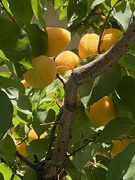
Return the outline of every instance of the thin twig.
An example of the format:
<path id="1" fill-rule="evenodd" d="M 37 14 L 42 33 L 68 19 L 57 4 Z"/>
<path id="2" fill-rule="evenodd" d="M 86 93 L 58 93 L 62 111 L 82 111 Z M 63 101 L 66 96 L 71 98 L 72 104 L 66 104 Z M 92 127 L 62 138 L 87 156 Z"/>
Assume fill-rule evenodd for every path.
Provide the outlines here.
<path id="1" fill-rule="evenodd" d="M 61 81 L 64 86 L 65 88 L 65 86 L 67 82 L 67 81 L 64 77 L 57 73 L 57 75 L 56 75 L 59 80 Z"/>
<path id="2" fill-rule="evenodd" d="M 36 167 L 34 163 L 30 162 L 27 158 L 22 155 L 17 151 L 16 152 L 16 156 L 21 160 L 27 165 L 33 169 L 35 169 L 36 171 Z"/>
<path id="3" fill-rule="evenodd" d="M 70 153 L 68 156 L 69 157 L 76 154 L 76 153 L 84 148 L 91 142 L 95 142 L 98 136 L 100 135 L 101 131 L 96 132 L 93 136 L 92 134 L 90 137 L 83 139 L 85 140 L 84 145 L 83 145 L 79 148 Z"/>
<path id="4" fill-rule="evenodd" d="M 50 157 L 49 155 L 53 145 L 53 143 L 55 139 L 55 131 L 58 124 L 57 122 L 61 122 L 59 121 L 63 112 L 63 110 L 62 108 L 58 116 L 57 117 L 57 118 L 52 128 L 49 138 L 49 142 L 48 149 L 46 154 L 46 158 L 44 158 L 48 160 Z M 62 126 L 62 121 L 61 124 Z"/>
<path id="5" fill-rule="evenodd" d="M 3 3 L 2 0 L 0 2 L 2 6 L 2 7 L 9 17 L 14 23 L 15 21 L 15 20 L 13 16 L 8 12 Z"/>

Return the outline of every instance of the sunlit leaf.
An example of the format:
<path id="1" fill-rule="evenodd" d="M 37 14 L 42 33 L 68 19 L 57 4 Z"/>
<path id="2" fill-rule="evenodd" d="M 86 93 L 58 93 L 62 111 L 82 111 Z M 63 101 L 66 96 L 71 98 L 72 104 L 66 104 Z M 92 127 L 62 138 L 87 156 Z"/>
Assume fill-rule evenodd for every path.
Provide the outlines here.
<path id="1" fill-rule="evenodd" d="M 4 163 L 0 163 L 0 172 L 2 173 L 5 180 L 11 179 L 12 174 L 12 170 L 8 167 L 9 166 Z"/>
<path id="2" fill-rule="evenodd" d="M 44 20 L 43 16 L 44 10 L 42 5 L 41 5 L 39 0 L 31 0 L 31 5 L 35 16 L 39 21 L 44 29 L 46 28 L 45 18 Z"/>
<path id="3" fill-rule="evenodd" d="M 11 11 L 17 20 L 21 23 L 25 24 L 29 24 L 32 18 L 33 14 L 33 13 L 30 2 L 29 0 L 25 0 L 19 1 L 21 0 L 16 0 L 15 2 L 11 0 L 7 0 L 9 4 L 9 7 Z"/>
<path id="4" fill-rule="evenodd" d="M 20 77 L 25 71 L 25 70 L 24 66 L 19 63 L 19 62 L 23 60 L 30 61 L 31 57 L 31 49 L 32 51 L 28 37 L 25 31 L 19 27 L 16 23 L 11 21 L 7 19 L 0 19 L 0 25 L 1 29 L 0 38 L 0 47 L 1 51 L 0 52 L 0 56 L 6 65 L 8 66 L 9 70 Z M 10 32 L 9 30 L 10 28 Z"/>
<path id="5" fill-rule="evenodd" d="M 112 11 L 113 16 L 122 26 L 124 30 L 125 31 L 126 31 L 131 21 L 132 13 L 131 9 L 130 4 L 128 1 L 124 1 L 120 3 L 118 3 L 118 4 L 114 9 L 114 11 Z"/>

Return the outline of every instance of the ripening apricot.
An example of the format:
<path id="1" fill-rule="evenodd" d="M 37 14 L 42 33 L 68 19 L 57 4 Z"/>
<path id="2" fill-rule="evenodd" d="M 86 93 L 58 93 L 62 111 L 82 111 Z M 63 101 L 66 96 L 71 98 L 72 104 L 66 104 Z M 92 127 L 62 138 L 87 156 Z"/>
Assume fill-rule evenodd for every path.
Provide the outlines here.
<path id="1" fill-rule="evenodd" d="M 119 39 L 122 35 L 123 33 L 123 32 L 117 29 L 111 28 L 107 29 L 103 32 L 101 39 L 102 43 L 101 41 L 101 45 L 100 48 L 101 46 L 101 51 L 105 51 L 104 52 L 111 48 Z"/>
<path id="2" fill-rule="evenodd" d="M 56 68 L 57 66 L 57 71 L 62 75 L 64 75 L 65 74 L 67 70 L 71 70 L 75 68 L 80 63 L 80 59 L 74 52 L 70 51 L 64 51 L 58 55 L 55 60 Z"/>
<path id="3" fill-rule="evenodd" d="M 34 129 L 33 128 L 29 131 L 28 136 L 28 140 L 30 141 L 31 140 L 38 139 L 38 137 Z M 47 134 L 45 131 L 44 133 L 40 135 L 40 139 L 44 138 Z"/>
<path id="4" fill-rule="evenodd" d="M 52 83 L 56 76 L 57 71 L 56 66 L 54 61 L 48 57 L 43 55 L 40 56 L 33 59 L 32 60 L 32 64 L 33 68 L 28 69 L 28 71 L 24 74 L 24 78 L 28 84 L 34 87 L 34 88 L 41 89 L 47 86 Z"/>
<path id="5" fill-rule="evenodd" d="M 102 98 L 90 106 L 90 108 L 86 109 L 85 107 L 85 112 L 88 117 L 93 123 L 94 124 L 98 126 L 104 126 L 111 120 L 115 117 L 115 112 L 114 105 L 112 99 L 108 96 L 106 96 Z"/>
<path id="6" fill-rule="evenodd" d="M 121 152 L 132 142 L 132 138 L 124 138 L 126 139 L 116 140 L 112 140 L 112 146 L 111 153 L 112 155 L 116 155 Z"/>
<path id="7" fill-rule="evenodd" d="M 99 37 L 98 35 L 94 33 L 89 33 L 91 34 L 85 34 L 81 39 L 79 43 L 78 49 L 78 53 L 81 59 L 84 59 L 93 54 L 98 54 L 98 47 L 99 41 Z"/>
<path id="8" fill-rule="evenodd" d="M 21 144 L 18 144 L 19 143 L 21 142 L 21 140 L 15 140 L 17 146 L 16 146 L 16 149 L 22 155 L 25 157 L 28 155 L 26 151 L 26 145 L 25 142 L 22 142 Z M 18 144 L 18 145 L 17 144 Z"/>
<path id="9" fill-rule="evenodd" d="M 71 39 L 71 34 L 68 30 L 61 28 L 52 27 L 48 27 L 46 28 L 48 35 L 48 48 L 46 54 L 46 56 L 52 57 L 56 56 L 60 53 L 66 48 L 69 43 Z"/>

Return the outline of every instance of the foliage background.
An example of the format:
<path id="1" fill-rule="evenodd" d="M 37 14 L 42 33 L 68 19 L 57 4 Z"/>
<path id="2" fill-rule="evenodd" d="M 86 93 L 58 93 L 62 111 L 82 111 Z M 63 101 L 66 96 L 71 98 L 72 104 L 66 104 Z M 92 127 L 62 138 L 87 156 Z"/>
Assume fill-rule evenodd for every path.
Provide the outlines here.
<path id="1" fill-rule="evenodd" d="M 0 119 L 1 123 L 0 130 L 0 179 L 11 179 L 18 180 L 23 178 L 24 180 L 31 179 L 45 178 L 47 173 L 51 176 L 51 172 L 45 170 L 49 167 L 50 169 L 57 164 L 57 159 L 54 148 L 57 148 L 57 141 L 59 137 L 60 126 L 53 125 L 53 122 L 58 122 L 61 120 L 63 111 L 63 100 L 65 93 L 63 84 L 58 78 L 50 85 L 42 90 L 38 90 L 31 87 L 26 88 L 22 85 L 21 80 L 23 74 L 27 69 L 31 67 L 31 57 L 45 53 L 47 46 L 47 34 L 42 32 L 38 25 L 31 23 L 33 13 L 42 28 L 46 27 L 45 19 L 42 16 L 44 1 L 32 0 L 31 1 L 25 0 L 22 1 L 16 0 L 16 3 L 10 0 L 4 0 L 0 2 L 1 8 L 0 27 L 2 27 L 0 33 L 0 56 L 2 60 L 1 66 L 7 66 L 11 73 L 5 72 L 0 72 L 0 85 L 1 89 L 0 94 Z M 78 107 L 72 129 L 72 137 L 69 142 L 68 147 L 68 156 L 65 161 L 61 164 L 60 172 L 54 171 L 55 176 L 65 179 L 77 179 L 100 180 L 105 179 L 109 180 L 113 178 L 120 180 L 134 179 L 134 172 L 133 168 L 135 163 L 134 152 L 135 142 L 133 141 L 124 151 L 113 158 L 110 152 L 112 144 L 112 140 L 125 133 L 134 138 L 135 116 L 135 73 L 134 69 L 135 51 L 134 43 L 129 51 L 119 60 L 117 64 L 93 80 L 79 86 L 79 94 L 81 101 L 78 102 Z M 126 31 L 129 25 L 133 20 L 133 15 L 135 15 L 135 3 L 133 0 L 127 1 L 119 1 L 113 0 L 109 1 L 73 0 L 68 1 L 62 0 L 53 0 L 52 4 L 55 10 L 59 11 L 59 21 L 67 16 L 67 28 L 71 31 L 73 36 L 76 32 L 80 37 L 91 26 L 96 33 L 100 34 L 104 26 L 104 17 L 109 18 L 105 28 L 113 27 Z M 84 107 L 88 106 L 96 101 L 106 95 L 110 95 L 115 103 L 116 114 L 116 118 L 109 123 L 106 127 L 95 127 L 86 116 L 84 112 Z M 11 135 L 15 138 L 26 142 L 26 149 L 29 157 L 25 158 L 16 153 L 15 145 Z M 27 135 L 32 125 L 39 137 L 45 131 L 49 134 L 43 139 L 39 139 L 28 142 Z M 50 166 L 43 165 L 44 156 L 46 165 L 52 159 L 54 164 Z M 94 57 L 86 58 L 86 62 L 92 61 Z M 16 161 L 16 154 L 20 157 L 21 161 Z M 113 11 L 109 10 L 114 6 Z M 41 174 L 45 171 L 45 175 Z"/>

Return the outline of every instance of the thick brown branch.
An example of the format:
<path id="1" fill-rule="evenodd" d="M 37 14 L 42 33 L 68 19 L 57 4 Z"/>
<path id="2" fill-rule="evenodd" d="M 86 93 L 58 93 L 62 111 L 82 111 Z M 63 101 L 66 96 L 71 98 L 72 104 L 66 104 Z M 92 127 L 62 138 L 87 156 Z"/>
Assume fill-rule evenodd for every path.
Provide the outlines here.
<path id="1" fill-rule="evenodd" d="M 99 56 L 98 58 L 91 62 L 90 63 L 78 68 L 74 69 L 73 74 L 74 79 L 75 83 L 76 84 L 80 85 L 83 84 L 92 79 L 95 78 L 104 72 L 109 68 L 115 64 L 130 48 L 135 42 L 135 21 L 134 19 L 132 23 L 126 32 L 114 46 L 108 51 L 104 54 Z"/>

